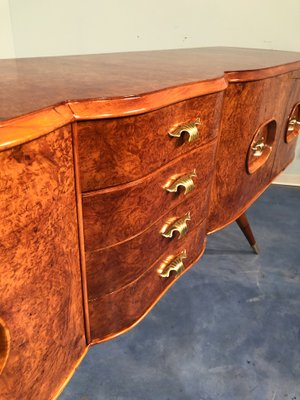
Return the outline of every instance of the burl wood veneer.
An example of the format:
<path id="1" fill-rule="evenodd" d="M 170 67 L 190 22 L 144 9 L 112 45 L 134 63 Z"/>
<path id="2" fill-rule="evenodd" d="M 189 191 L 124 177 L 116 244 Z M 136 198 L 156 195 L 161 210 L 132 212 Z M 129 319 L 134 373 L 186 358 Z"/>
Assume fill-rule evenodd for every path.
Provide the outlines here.
<path id="1" fill-rule="evenodd" d="M 6 364 L 0 376 L 0 400 L 25 399 L 42 399 L 52 397 L 85 351 L 86 344 L 84 328 L 78 237 L 71 130 L 69 125 L 34 141 L 0 153 L 0 213 L 1 217 L 0 230 L 0 264 L 1 268 L 0 291 L 0 313 L 9 335 L 10 347 Z"/>
<path id="2" fill-rule="evenodd" d="M 90 345 L 110 339 L 128 330 L 141 320 L 171 285 L 200 258 L 205 248 L 206 236 L 236 220 L 253 248 L 257 251 L 256 242 L 245 214 L 246 210 L 281 171 L 292 161 L 300 128 L 300 53 L 222 47 L 150 52 L 7 60 L 0 61 L 0 366 L 0 398 L 4 400 L 49 400 L 57 397 Z"/>

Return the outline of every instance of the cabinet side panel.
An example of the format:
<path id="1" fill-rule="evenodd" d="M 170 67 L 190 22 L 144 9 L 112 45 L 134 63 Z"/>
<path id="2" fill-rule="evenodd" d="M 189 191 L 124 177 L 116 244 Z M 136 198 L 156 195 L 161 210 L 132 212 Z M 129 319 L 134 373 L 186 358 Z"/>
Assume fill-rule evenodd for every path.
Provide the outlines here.
<path id="1" fill-rule="evenodd" d="M 69 126 L 57 130 L 39 139 L 4 152 L 0 154 L 0 317 L 5 323 L 10 335 L 10 350 L 6 364 L 0 377 L 0 400 L 29 399 L 47 400 L 53 397 L 67 378 L 84 352 L 86 345 L 84 329 L 78 239 L 71 128 Z"/>

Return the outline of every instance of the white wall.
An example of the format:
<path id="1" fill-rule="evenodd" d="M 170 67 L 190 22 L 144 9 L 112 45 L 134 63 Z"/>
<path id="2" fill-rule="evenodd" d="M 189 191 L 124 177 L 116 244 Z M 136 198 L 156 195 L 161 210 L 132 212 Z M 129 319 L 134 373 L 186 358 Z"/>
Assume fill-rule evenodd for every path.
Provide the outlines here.
<path id="1" fill-rule="evenodd" d="M 78 54 L 191 47 L 212 46 L 238 46 L 300 51 L 299 29 L 300 13 L 300 0 L 150 0 L 4 0 L 0 0 L 0 58 Z M 289 183 L 300 184 L 300 143 L 298 143 L 297 159 L 278 180 L 281 183 Z"/>
<path id="2" fill-rule="evenodd" d="M 25 0 L 9 0 L 10 5 L 14 40 L 17 57 L 126 51 L 221 45 L 266 48 L 300 51 L 299 31 L 300 11 L 300 0 L 155 0 Z"/>

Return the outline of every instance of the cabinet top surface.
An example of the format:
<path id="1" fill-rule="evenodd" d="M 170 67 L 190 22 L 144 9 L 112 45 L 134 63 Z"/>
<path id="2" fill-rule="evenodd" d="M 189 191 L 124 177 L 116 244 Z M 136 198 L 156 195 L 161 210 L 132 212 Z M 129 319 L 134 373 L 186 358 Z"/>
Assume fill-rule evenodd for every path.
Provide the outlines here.
<path id="1" fill-rule="evenodd" d="M 0 60 L 0 120 L 6 120 L 64 102 L 89 99 L 127 97 L 150 93 L 170 88 L 196 84 L 214 84 L 212 91 L 224 90 L 224 82 L 233 81 L 262 79 L 257 74 L 262 71 L 270 70 L 269 76 L 290 71 L 300 68 L 300 53 L 292 52 L 252 49 L 217 47 L 205 48 L 103 54 L 91 55 L 13 59 Z"/>

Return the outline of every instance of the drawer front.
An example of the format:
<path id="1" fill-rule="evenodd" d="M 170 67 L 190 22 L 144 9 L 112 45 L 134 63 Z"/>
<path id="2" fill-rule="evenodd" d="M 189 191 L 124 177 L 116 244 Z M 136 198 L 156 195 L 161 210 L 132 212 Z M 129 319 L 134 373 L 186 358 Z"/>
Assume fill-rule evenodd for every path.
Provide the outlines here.
<path id="1" fill-rule="evenodd" d="M 285 112 L 287 102 L 294 83 L 290 74 L 280 75 L 280 76 L 259 81 L 234 84 L 229 84 L 224 101 L 221 132 L 216 159 L 216 174 L 212 188 L 210 215 L 208 225 L 208 233 L 216 230 L 231 222 L 241 214 L 269 184 L 273 177 L 273 166 L 280 137 L 286 125 Z"/>
<path id="2" fill-rule="evenodd" d="M 85 244 L 86 251 L 92 251 L 116 244 L 142 232 L 172 209 L 193 196 L 197 196 L 198 212 L 204 219 L 207 214 L 207 204 L 214 164 L 214 158 L 216 146 L 216 141 L 211 143 L 188 154 L 141 180 L 121 187 L 102 190 L 97 193 L 83 194 L 83 213 Z M 191 178 L 194 185 L 194 191 L 184 194 L 179 186 L 178 192 L 169 192 L 165 189 L 166 185 L 170 185 L 193 171 L 197 174 Z"/>
<path id="3" fill-rule="evenodd" d="M 181 244 L 178 240 L 178 245 L 173 250 L 173 254 L 167 253 L 163 256 L 138 279 L 121 289 L 110 294 L 97 298 L 89 300 L 89 307 L 91 330 L 91 337 L 94 342 L 100 341 L 116 335 L 130 327 L 146 314 L 152 306 L 156 303 L 167 288 L 180 276 L 182 272 L 176 276 L 175 271 L 171 272 L 169 277 L 164 278 L 160 276 L 158 271 L 168 256 L 172 259 L 186 250 L 187 257 L 183 260 L 184 265 L 189 269 L 202 253 L 205 234 L 205 223 L 203 223 L 187 236 Z"/>
<path id="4" fill-rule="evenodd" d="M 121 244 L 98 251 L 86 252 L 86 265 L 88 289 L 88 295 L 90 299 L 110 293 L 130 283 L 141 275 L 166 251 L 172 253 L 174 248 L 181 244 L 185 237 L 189 236 L 191 231 L 201 223 L 203 218 L 201 211 L 199 214 L 199 200 L 197 196 L 193 196 L 181 204 L 161 218 L 153 225 L 144 232 L 130 240 L 126 241 Z"/>
<path id="5" fill-rule="evenodd" d="M 217 136 L 223 96 L 223 92 L 213 94 L 192 99 L 171 105 L 155 111 L 135 116 L 111 119 L 78 122 L 78 143 L 81 189 L 85 192 L 126 183 L 140 178 L 156 170 L 166 163 L 201 145 L 210 141 Z M 187 131 L 179 137 L 168 135 L 170 134 L 180 135 L 180 130 L 175 128 L 183 127 L 187 124 L 196 122 L 199 117 L 200 123 L 195 127 L 199 137 L 194 136 L 195 130 L 190 127 L 184 127 Z"/>

